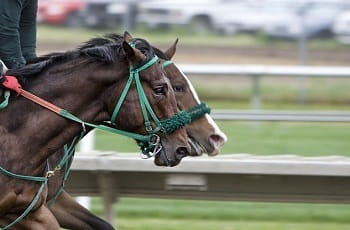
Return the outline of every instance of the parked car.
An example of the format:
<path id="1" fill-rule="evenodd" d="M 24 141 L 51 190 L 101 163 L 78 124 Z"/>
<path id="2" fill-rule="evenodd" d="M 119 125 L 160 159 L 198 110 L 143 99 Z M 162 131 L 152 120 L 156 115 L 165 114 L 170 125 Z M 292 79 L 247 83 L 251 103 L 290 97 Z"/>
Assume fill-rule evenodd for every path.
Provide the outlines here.
<path id="1" fill-rule="evenodd" d="M 347 11 L 338 16 L 332 28 L 332 31 L 335 37 L 335 39 L 342 43 L 349 44 L 350 44 L 350 11 Z"/>
<path id="2" fill-rule="evenodd" d="M 286 7 L 275 9 L 274 17 L 263 29 L 268 36 L 279 38 L 296 39 L 300 37 L 303 31 L 305 37 L 310 38 L 325 36 L 330 36 L 332 27 L 338 15 L 348 8 L 350 4 L 344 4 L 333 2 L 312 1 L 306 2 L 293 8 Z"/>
<path id="3" fill-rule="evenodd" d="M 43 23 L 59 25 L 65 25 L 75 27 L 83 25 L 80 17 L 79 13 L 85 6 L 86 2 L 83 0 L 38 0 L 38 9 L 37 18 L 39 23 Z"/>
<path id="4" fill-rule="evenodd" d="M 225 34 L 231 34 L 239 32 L 255 32 L 259 31 L 267 25 L 269 25 L 271 21 L 275 19 L 276 15 L 280 12 L 263 11 L 259 3 L 253 2 L 243 2 L 245 3 L 235 4 L 229 8 L 230 13 L 228 13 L 223 17 L 218 17 L 215 21 L 214 28 L 219 32 Z M 221 15 L 222 12 L 218 12 L 217 15 Z"/>
<path id="5" fill-rule="evenodd" d="M 190 0 L 192 1 L 184 0 L 156 0 L 152 1 L 149 1 L 139 4 L 137 22 L 155 28 L 167 27 L 171 25 L 192 25 L 195 30 L 202 32 L 212 30 L 217 23 L 217 19 L 227 16 L 232 13 L 230 10 L 236 3 L 242 2 L 238 0 Z"/>
<path id="6" fill-rule="evenodd" d="M 118 0 L 120 1 L 114 0 L 87 0 L 84 8 L 80 14 L 84 21 L 86 26 L 90 27 L 105 28 L 112 28 L 123 23 L 123 18 L 127 11 L 128 10 L 127 5 L 124 1 Z"/>

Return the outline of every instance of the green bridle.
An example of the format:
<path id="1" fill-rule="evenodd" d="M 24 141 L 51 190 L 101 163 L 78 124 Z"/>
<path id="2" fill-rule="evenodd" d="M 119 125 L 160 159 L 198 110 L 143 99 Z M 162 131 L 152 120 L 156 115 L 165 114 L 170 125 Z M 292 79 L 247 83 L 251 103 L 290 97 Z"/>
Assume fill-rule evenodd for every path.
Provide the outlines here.
<path id="1" fill-rule="evenodd" d="M 132 84 L 135 83 L 143 118 L 145 127 L 148 134 L 153 134 L 161 130 L 160 129 L 161 123 L 154 112 L 151 106 L 143 89 L 140 79 L 139 72 L 148 68 L 157 62 L 158 58 L 159 57 L 155 56 L 143 65 L 141 67 L 135 68 L 132 66 L 129 67 L 129 77 L 127 82 L 115 107 L 111 117 L 112 124 L 115 124 L 117 116 L 128 93 Z M 150 116 L 155 124 L 156 124 L 157 128 L 153 130 L 150 119 Z M 135 135 L 130 134 L 130 137 L 138 139 Z"/>
<path id="2" fill-rule="evenodd" d="M 155 56 L 139 68 L 129 67 L 129 77 L 127 82 L 115 107 L 111 117 L 111 122 L 115 125 L 117 116 L 128 93 L 132 84 L 135 82 L 136 88 L 138 95 L 144 121 L 145 128 L 148 134 L 142 137 L 138 134 L 124 131 L 123 135 L 137 140 L 142 152 L 142 157 L 147 158 L 152 157 L 156 152 L 160 150 L 159 146 L 160 138 L 156 133 L 160 132 L 164 134 L 169 134 L 183 127 L 188 124 L 193 120 L 207 113 L 210 113 L 210 108 L 203 103 L 199 104 L 188 112 L 182 111 L 167 119 L 160 121 L 150 105 L 141 83 L 140 79 L 139 72 L 148 68 L 157 62 L 158 58 L 159 57 Z M 171 61 L 165 61 L 162 65 L 163 68 L 172 63 Z M 150 119 L 151 117 L 156 127 L 153 129 Z"/>
<path id="3" fill-rule="evenodd" d="M 115 107 L 111 117 L 111 122 L 115 127 L 115 122 L 118 114 L 133 82 L 135 81 L 144 119 L 145 125 L 148 135 L 142 135 L 112 128 L 108 126 L 84 123 L 95 128 L 129 137 L 135 139 L 140 147 L 141 151 L 141 156 L 144 158 L 149 158 L 155 155 L 160 149 L 161 151 L 160 138 L 156 133 L 160 131 L 165 134 L 169 134 L 189 123 L 201 117 L 207 113 L 210 113 L 210 108 L 203 102 L 195 106 L 188 111 L 181 111 L 172 117 L 161 121 L 160 122 L 149 103 L 141 84 L 139 77 L 139 72 L 153 65 L 159 58 L 155 57 L 139 68 L 130 67 L 130 71 L 128 80 Z M 54 204 L 58 196 L 63 189 L 64 184 L 68 177 L 70 168 L 68 161 L 74 157 L 75 147 L 84 135 L 83 131 L 80 136 L 75 137 L 71 143 L 64 146 L 65 153 L 64 156 L 54 171 L 50 171 L 53 175 L 56 169 L 64 169 L 64 174 L 62 184 L 61 186 L 54 196 L 48 203 L 49 207 Z M 156 128 L 152 128 L 148 114 L 149 113 L 156 125 Z M 163 68 L 173 63 L 169 60 L 162 63 Z M 75 121 L 82 123 L 81 119 Z"/>

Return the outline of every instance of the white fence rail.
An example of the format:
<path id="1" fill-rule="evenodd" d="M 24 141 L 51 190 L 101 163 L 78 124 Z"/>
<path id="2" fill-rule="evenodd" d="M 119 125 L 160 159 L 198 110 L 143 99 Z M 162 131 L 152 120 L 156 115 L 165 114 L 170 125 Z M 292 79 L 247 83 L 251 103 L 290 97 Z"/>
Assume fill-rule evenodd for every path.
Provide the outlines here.
<path id="1" fill-rule="evenodd" d="M 277 121 L 300 122 L 350 122 L 350 112 L 338 111 L 307 111 L 309 112 L 301 111 L 289 111 L 253 110 L 213 110 L 211 116 L 216 120 L 246 121 Z"/>
<path id="2" fill-rule="evenodd" d="M 228 65 L 214 64 L 210 65 L 206 64 L 178 64 L 179 68 L 187 75 L 205 75 L 214 76 L 218 75 L 223 76 L 244 76 L 251 77 L 252 81 L 252 92 L 251 105 L 253 109 L 260 109 L 261 105 L 260 84 L 261 78 L 265 76 L 276 77 L 297 77 L 301 78 L 312 77 L 325 77 L 346 78 L 350 78 L 350 67 L 344 67 L 340 66 L 336 67 L 326 66 L 295 66 L 251 65 Z M 305 100 L 306 89 L 300 83 L 299 95 L 300 101 Z"/>
<path id="3" fill-rule="evenodd" d="M 336 67 L 330 66 L 285 66 L 277 65 L 279 66 L 269 65 L 236 65 L 208 64 L 179 64 L 178 67 L 185 73 L 189 75 L 223 75 L 232 76 L 237 75 L 242 76 L 273 76 L 278 77 L 282 76 L 311 77 L 350 77 L 350 67 L 346 67 L 340 66 Z"/>
<path id="4" fill-rule="evenodd" d="M 73 162 L 70 177 L 66 184 L 66 190 L 74 195 L 103 196 L 106 215 L 110 221 L 114 216 L 112 207 L 118 196 L 195 199 L 226 200 L 265 201 L 309 202 L 328 203 L 350 203 L 350 158 L 338 156 L 320 157 L 304 157 L 288 155 L 274 156 L 256 156 L 245 154 L 226 155 L 214 157 L 185 158 L 178 167 L 170 168 L 156 167 L 151 159 L 140 159 L 137 153 L 129 154 L 87 152 L 89 153 L 78 153 Z"/>

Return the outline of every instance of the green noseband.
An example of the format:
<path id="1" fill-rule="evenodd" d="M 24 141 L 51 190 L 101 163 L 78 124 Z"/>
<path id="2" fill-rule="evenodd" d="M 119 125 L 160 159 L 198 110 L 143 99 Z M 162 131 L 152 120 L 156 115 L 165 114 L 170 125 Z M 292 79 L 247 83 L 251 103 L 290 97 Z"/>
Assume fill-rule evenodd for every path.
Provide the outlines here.
<path id="1" fill-rule="evenodd" d="M 169 134 L 181 128 L 195 120 L 205 115 L 210 113 L 211 109 L 203 102 L 194 107 L 188 111 L 181 111 L 173 116 L 167 119 L 161 121 L 161 132 L 165 134 Z M 138 141 L 138 145 L 139 145 L 142 152 L 142 157 L 147 158 L 151 157 L 158 152 L 157 146 L 159 143 L 160 139 L 156 138 L 151 138 L 150 141 Z M 157 137 L 159 136 L 154 136 Z"/>

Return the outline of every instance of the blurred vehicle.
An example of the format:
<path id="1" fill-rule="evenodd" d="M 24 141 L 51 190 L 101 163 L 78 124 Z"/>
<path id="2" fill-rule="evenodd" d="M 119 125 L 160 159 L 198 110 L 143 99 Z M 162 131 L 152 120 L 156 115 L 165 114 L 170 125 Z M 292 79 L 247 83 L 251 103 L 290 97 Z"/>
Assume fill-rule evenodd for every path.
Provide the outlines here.
<path id="1" fill-rule="evenodd" d="M 112 28 L 123 23 L 123 19 L 124 15 L 128 12 L 128 7 L 125 1 L 117 0 L 87 0 L 84 8 L 80 14 L 84 21 L 86 26 L 100 28 Z"/>
<path id="2" fill-rule="evenodd" d="M 346 11 L 338 16 L 332 28 L 332 31 L 336 39 L 337 40 L 342 43 L 349 44 L 350 44 L 350 11 Z"/>
<path id="3" fill-rule="evenodd" d="M 276 13 L 269 13 L 274 15 L 274 17 L 263 29 L 266 34 L 272 37 L 278 38 L 295 39 L 299 38 L 303 32 L 305 37 L 310 38 L 325 36 L 330 36 L 332 27 L 338 15 L 348 8 L 349 8 L 349 4 L 337 2 L 325 1 L 305 1 L 304 4 L 296 5 L 289 7 L 282 7 L 273 9 Z"/>
<path id="4" fill-rule="evenodd" d="M 252 2 L 247 2 L 237 3 L 233 5 L 229 8 L 229 12 L 223 17 L 218 17 L 214 24 L 214 28 L 219 32 L 225 34 L 233 34 L 239 32 L 255 32 L 259 31 L 263 28 L 270 24 L 276 17 L 276 13 L 278 14 L 279 12 L 272 12 L 269 7 L 264 7 L 269 10 L 263 10 L 259 2 L 254 2 L 250 1 Z M 217 12 L 217 15 L 221 15 L 222 12 Z"/>
<path id="5" fill-rule="evenodd" d="M 82 22 L 79 13 L 84 7 L 86 3 L 84 0 L 38 0 L 38 11 L 37 18 L 39 23 L 43 23 L 59 25 L 65 25 L 73 27 L 77 27 L 82 25 Z"/>
<path id="6" fill-rule="evenodd" d="M 217 25 L 217 19 L 225 17 L 231 13 L 230 10 L 239 0 L 163 0 L 155 0 L 153 1 L 149 1 L 139 4 L 137 22 L 152 28 L 163 28 L 172 25 L 192 25 L 193 29 L 199 32 L 205 32 L 214 29 L 214 25 Z"/>

